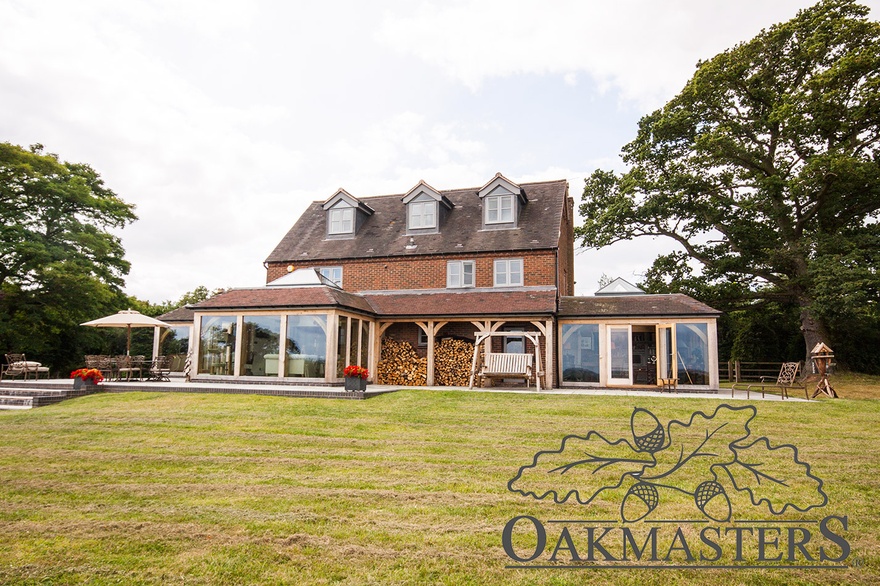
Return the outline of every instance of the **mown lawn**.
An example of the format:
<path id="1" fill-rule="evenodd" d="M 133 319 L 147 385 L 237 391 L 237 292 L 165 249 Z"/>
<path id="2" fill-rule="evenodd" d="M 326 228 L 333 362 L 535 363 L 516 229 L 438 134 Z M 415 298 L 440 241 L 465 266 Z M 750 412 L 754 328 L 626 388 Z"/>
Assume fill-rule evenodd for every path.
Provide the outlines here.
<path id="1" fill-rule="evenodd" d="M 610 493 L 608 502 L 587 506 L 532 499 L 506 490 L 508 481 L 541 450 L 556 450 L 564 436 L 598 430 L 609 436 L 627 437 L 633 407 L 649 409 L 662 421 L 687 418 L 695 410 L 712 413 L 723 399 L 612 397 L 409 391 L 385 395 L 366 401 L 307 400 L 252 396 L 141 393 L 96 395 L 26 412 L 0 412 L 0 584 L 719 584 L 874 584 L 880 582 L 880 516 L 878 510 L 880 455 L 878 386 L 876 378 L 856 381 L 859 399 L 825 400 L 813 403 L 758 402 L 752 433 L 798 446 L 800 457 L 823 482 L 829 500 L 826 508 L 780 516 L 787 521 L 845 514 L 850 521 L 845 536 L 852 549 L 843 569 L 725 569 L 719 570 L 513 569 L 500 539 L 506 522 L 521 514 L 541 519 L 608 519 L 617 515 L 623 493 Z M 671 505 L 672 518 L 692 519 L 699 515 L 684 502 Z M 549 526 L 545 563 L 556 544 L 560 529 Z M 746 545 L 742 565 L 754 562 L 754 546 Z M 528 535 L 517 535 L 517 544 L 528 549 Z M 749 519 L 769 518 L 757 507 Z M 827 540 L 824 545 L 835 555 L 841 550 Z M 738 514 L 743 499 L 730 498 Z"/>

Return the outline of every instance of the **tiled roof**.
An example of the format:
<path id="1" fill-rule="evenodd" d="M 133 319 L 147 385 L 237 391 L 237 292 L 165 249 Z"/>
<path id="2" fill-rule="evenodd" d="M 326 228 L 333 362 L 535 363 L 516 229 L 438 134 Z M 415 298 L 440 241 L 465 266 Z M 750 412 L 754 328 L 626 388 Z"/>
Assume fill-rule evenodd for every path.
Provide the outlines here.
<path id="1" fill-rule="evenodd" d="M 454 204 L 439 228 L 439 233 L 413 235 L 417 248 L 410 252 L 405 248 L 411 236 L 407 235 L 406 208 L 402 201 L 403 194 L 361 198 L 362 202 L 369 205 L 375 212 L 367 218 L 354 237 L 349 239 L 326 239 L 326 220 L 321 201 L 312 203 L 269 256 L 266 262 L 294 262 L 432 254 L 551 249 L 558 246 L 560 226 L 569 184 L 564 180 L 520 184 L 529 202 L 522 207 L 517 229 L 482 230 L 482 208 L 477 188 L 439 191 Z"/>
<path id="2" fill-rule="evenodd" d="M 227 310 L 293 308 L 343 307 L 370 314 L 374 313 L 372 308 L 363 297 L 328 286 L 304 287 L 276 287 L 233 289 L 215 296 L 190 307 L 195 310 Z"/>
<path id="3" fill-rule="evenodd" d="M 444 317 L 467 316 L 520 315 L 552 315 L 556 309 L 556 289 L 551 287 L 507 289 L 472 289 L 425 291 L 368 292 L 362 294 L 374 308 L 376 313 L 383 317 Z"/>
<path id="4" fill-rule="evenodd" d="M 374 292 L 359 294 L 350 293 L 331 287 L 271 287 L 230 290 L 190 307 L 192 311 L 202 311 L 342 307 L 381 317 L 436 317 L 514 315 L 552 315 L 556 308 L 556 289 L 552 287 L 509 289 L 480 289 Z"/>
<path id="5" fill-rule="evenodd" d="M 193 322 L 194 312 L 190 309 L 186 307 L 181 307 L 156 317 L 161 321 L 172 323 L 177 322 L 186 322 L 191 323 Z"/>
<path id="6" fill-rule="evenodd" d="M 637 295 L 578 297 L 560 297 L 559 317 L 655 317 L 716 316 L 722 313 L 684 294 L 664 294 L 662 295 Z"/>

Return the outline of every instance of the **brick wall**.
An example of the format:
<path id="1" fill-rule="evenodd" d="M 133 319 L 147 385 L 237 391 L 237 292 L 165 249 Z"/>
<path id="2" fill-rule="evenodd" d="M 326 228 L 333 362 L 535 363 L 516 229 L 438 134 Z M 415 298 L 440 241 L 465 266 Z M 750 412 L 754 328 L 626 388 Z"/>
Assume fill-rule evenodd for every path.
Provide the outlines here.
<path id="1" fill-rule="evenodd" d="M 475 262 L 475 287 L 494 287 L 494 260 L 505 258 L 522 258 L 524 267 L 524 286 L 557 286 L 556 273 L 560 261 L 554 251 L 523 251 L 521 252 L 454 256 L 448 255 L 402 257 L 379 259 L 347 260 L 336 263 L 325 263 L 317 266 L 343 266 L 342 288 L 349 291 L 427 289 L 441 289 L 446 287 L 447 260 L 471 260 Z M 314 262 L 300 264 L 274 263 L 269 265 L 267 271 L 267 283 L 288 273 L 288 265 L 296 269 L 316 266 Z"/>
<path id="2" fill-rule="evenodd" d="M 384 338 L 408 342 L 416 351 L 420 357 L 424 358 L 427 354 L 427 347 L 418 347 L 418 337 L 420 328 L 413 323 L 397 323 L 390 326 L 384 333 Z"/>
<path id="3" fill-rule="evenodd" d="M 559 293 L 560 296 L 574 296 L 574 200 L 570 197 L 566 197 L 566 202 L 563 215 L 558 246 L 558 256 L 557 269 L 559 277 L 558 283 Z"/>
<path id="4" fill-rule="evenodd" d="M 420 329 L 415 323 L 407 322 L 392 324 L 384 333 L 384 338 L 399 341 L 404 341 L 410 343 L 417 352 L 419 356 L 423 358 L 427 356 L 427 346 L 419 346 L 418 341 Z M 473 342 L 474 338 L 474 333 L 477 329 L 475 325 L 469 322 L 450 322 L 443 327 L 436 335 L 435 341 L 439 342 L 443 339 L 449 337 L 463 338 Z"/>
<path id="5" fill-rule="evenodd" d="M 384 333 L 384 338 L 409 342 L 421 358 L 427 356 L 427 346 L 418 346 L 418 340 L 421 329 L 414 323 L 406 322 L 392 324 Z M 469 340 L 473 344 L 477 328 L 472 322 L 449 322 L 436 335 L 436 342 L 448 337 L 452 337 Z M 533 324 L 525 322 L 512 322 L 505 324 L 503 331 L 509 328 L 519 328 L 528 332 L 538 332 Z M 492 353 L 504 353 L 504 339 L 500 337 L 493 337 L 490 342 Z M 534 344 L 529 340 L 525 339 L 525 353 L 534 354 Z M 540 340 L 541 361 L 544 360 L 543 336 Z M 511 331 L 510 336 L 516 337 L 516 333 Z"/>

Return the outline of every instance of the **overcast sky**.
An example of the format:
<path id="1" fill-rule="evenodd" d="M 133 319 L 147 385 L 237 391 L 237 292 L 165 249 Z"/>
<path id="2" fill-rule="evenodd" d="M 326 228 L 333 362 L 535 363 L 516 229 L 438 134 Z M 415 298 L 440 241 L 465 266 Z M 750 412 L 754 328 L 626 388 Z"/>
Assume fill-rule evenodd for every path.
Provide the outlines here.
<path id="1" fill-rule="evenodd" d="M 499 171 L 515 182 L 565 178 L 579 201 L 584 178 L 597 168 L 621 170 L 620 148 L 634 137 L 638 120 L 673 97 L 693 74 L 695 64 L 788 19 L 813 2 L 794 0 L 714 0 L 430 1 L 266 2 L 109 0 L 0 0 L 0 140 L 24 146 L 39 142 L 66 161 L 90 163 L 121 198 L 137 206 L 138 221 L 120 233 L 132 268 L 125 291 L 149 302 L 172 300 L 202 284 L 210 288 L 264 284 L 264 260 L 311 200 L 325 200 L 341 187 L 358 197 L 406 192 L 421 179 L 439 189 L 482 186 Z M 592 295 L 602 274 L 636 281 L 666 244 L 642 240 L 576 255 L 576 293 Z M 868 0 L 873 19 L 880 15 L 880 0 Z"/>

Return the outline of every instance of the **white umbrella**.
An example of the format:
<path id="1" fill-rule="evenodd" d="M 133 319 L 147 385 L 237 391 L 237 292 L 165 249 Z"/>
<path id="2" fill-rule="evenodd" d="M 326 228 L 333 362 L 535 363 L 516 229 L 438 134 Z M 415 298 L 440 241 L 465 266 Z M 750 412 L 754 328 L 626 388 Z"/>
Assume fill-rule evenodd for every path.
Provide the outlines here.
<path id="1" fill-rule="evenodd" d="M 143 315 L 140 312 L 128 309 L 108 316 L 80 324 L 84 326 L 101 327 L 123 327 L 127 328 L 127 355 L 130 354 L 131 336 L 131 327 L 172 327 L 171 325 L 151 317 Z"/>

